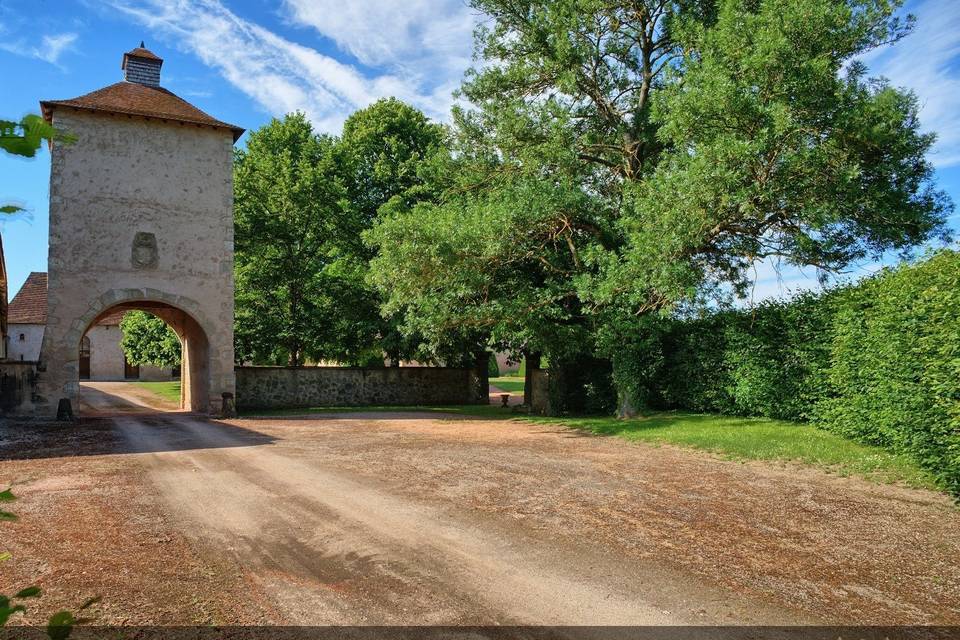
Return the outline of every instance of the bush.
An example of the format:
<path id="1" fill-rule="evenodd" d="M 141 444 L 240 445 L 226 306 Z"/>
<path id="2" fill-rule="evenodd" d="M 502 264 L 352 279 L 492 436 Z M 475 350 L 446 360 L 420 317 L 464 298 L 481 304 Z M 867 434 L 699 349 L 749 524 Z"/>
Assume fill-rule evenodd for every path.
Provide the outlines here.
<path id="1" fill-rule="evenodd" d="M 488 361 L 488 376 L 491 378 L 495 378 L 500 376 L 500 372 L 496 357 L 496 354 L 490 354 Z"/>
<path id="2" fill-rule="evenodd" d="M 919 263 L 885 271 L 854 286 L 841 287 L 822 294 L 807 294 L 786 302 L 765 302 L 750 310 L 717 312 L 698 319 L 639 320 L 634 335 L 616 337 L 621 350 L 614 356 L 613 377 L 621 394 L 627 391 L 648 407 L 725 413 L 807 421 L 847 437 L 909 455 L 934 474 L 947 490 L 960 497 L 960 253 L 944 250 Z"/>

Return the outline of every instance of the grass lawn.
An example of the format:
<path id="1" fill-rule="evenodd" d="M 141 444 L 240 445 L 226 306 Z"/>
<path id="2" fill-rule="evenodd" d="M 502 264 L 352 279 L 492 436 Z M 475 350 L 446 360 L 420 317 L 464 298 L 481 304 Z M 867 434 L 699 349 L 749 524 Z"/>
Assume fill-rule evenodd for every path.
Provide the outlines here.
<path id="1" fill-rule="evenodd" d="M 505 392 L 514 393 L 523 393 L 525 381 L 524 377 L 505 376 L 491 378 L 489 380 L 489 384 L 497 387 Z"/>
<path id="2" fill-rule="evenodd" d="M 179 404 L 181 395 L 181 381 L 164 381 L 162 382 L 135 382 L 134 384 L 140 387 L 148 390 L 167 401 Z"/>
<path id="3" fill-rule="evenodd" d="M 659 445 L 670 445 L 703 450 L 730 460 L 756 460 L 801 463 L 844 476 L 853 475 L 881 483 L 896 483 L 911 487 L 939 490 L 932 476 L 908 457 L 891 453 L 876 447 L 860 444 L 806 424 L 769 419 L 673 412 L 663 412 L 641 418 L 622 420 L 611 417 L 543 417 L 518 414 L 498 406 L 411 407 L 326 407 L 243 412 L 247 415 L 274 416 L 332 412 L 409 411 L 413 410 L 474 416 L 505 420 L 512 419 L 541 424 L 556 424 L 602 436 L 614 436 L 628 441 Z"/>

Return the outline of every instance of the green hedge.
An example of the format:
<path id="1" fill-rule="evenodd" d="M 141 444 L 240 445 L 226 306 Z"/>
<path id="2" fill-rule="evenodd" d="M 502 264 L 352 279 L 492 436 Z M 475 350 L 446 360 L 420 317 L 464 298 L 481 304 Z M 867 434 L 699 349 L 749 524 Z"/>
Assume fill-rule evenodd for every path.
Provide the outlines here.
<path id="1" fill-rule="evenodd" d="M 721 312 L 692 320 L 647 320 L 636 328 L 635 336 L 620 337 L 622 347 L 614 360 L 614 377 L 619 387 L 647 406 L 811 421 L 818 426 L 854 439 L 910 455 L 933 473 L 947 490 L 960 497 L 960 253 L 944 250 L 919 263 L 885 271 L 854 286 L 839 288 L 820 295 L 809 294 L 788 302 L 766 302 L 750 310 Z"/>

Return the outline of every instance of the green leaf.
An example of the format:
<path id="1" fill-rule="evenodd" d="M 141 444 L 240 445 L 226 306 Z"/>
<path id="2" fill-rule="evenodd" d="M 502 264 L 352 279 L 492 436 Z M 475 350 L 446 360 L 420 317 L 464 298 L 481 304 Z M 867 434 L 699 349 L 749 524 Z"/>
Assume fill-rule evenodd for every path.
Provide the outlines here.
<path id="1" fill-rule="evenodd" d="M 0 510 L 0 521 L 15 521 L 18 519 L 16 515 L 12 513 Z"/>
<path id="2" fill-rule="evenodd" d="M 46 630 L 48 637 L 52 640 L 65 640 L 70 636 L 73 626 L 77 621 L 73 614 L 69 611 L 64 610 L 54 614 L 49 618 Z"/>
<path id="3" fill-rule="evenodd" d="M 0 502 L 11 502 L 16 500 L 16 498 L 13 494 L 11 489 L 9 488 L 1 492 L 0 493 Z"/>
<path id="4" fill-rule="evenodd" d="M 20 612 L 25 612 L 26 608 L 22 605 L 18 605 L 13 607 L 0 607 L 0 626 L 4 626 L 11 615 Z"/>
<path id="5" fill-rule="evenodd" d="M 0 562 L 4 562 L 12 558 L 12 555 L 8 552 L 0 552 Z"/>
<path id="6" fill-rule="evenodd" d="M 23 207 L 15 205 L 9 204 L 0 206 L 0 213 L 5 214 L 13 214 L 19 212 L 24 211 Z"/>
<path id="7" fill-rule="evenodd" d="M 37 597 L 41 594 L 41 590 L 38 586 L 33 586 L 21 590 L 14 595 L 15 598 L 26 598 Z"/>

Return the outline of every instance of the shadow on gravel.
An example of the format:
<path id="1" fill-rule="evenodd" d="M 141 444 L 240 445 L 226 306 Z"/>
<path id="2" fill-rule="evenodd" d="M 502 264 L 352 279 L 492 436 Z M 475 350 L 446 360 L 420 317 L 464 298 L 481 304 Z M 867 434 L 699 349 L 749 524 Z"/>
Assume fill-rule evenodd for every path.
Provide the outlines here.
<path id="1" fill-rule="evenodd" d="M 505 418 L 472 415 L 440 410 L 426 410 L 415 408 L 405 410 L 400 408 L 387 410 L 373 409 L 362 409 L 356 410 L 331 408 L 327 409 L 323 408 L 319 409 L 309 408 L 301 410 L 290 410 L 258 413 L 254 410 L 242 411 L 237 420 L 250 421 L 320 421 L 325 420 L 370 422 L 372 420 L 442 420 L 465 421 L 487 421 L 496 422 Z"/>
<path id="2" fill-rule="evenodd" d="M 272 444 L 279 439 L 247 428 L 188 414 L 157 413 L 115 418 L 81 418 L 76 424 L 23 422 L 2 425 L 0 429 L 0 461 L 64 457 L 146 453 L 259 446 Z M 140 436 L 145 434 L 150 437 L 131 437 L 123 432 L 128 429 Z"/>

